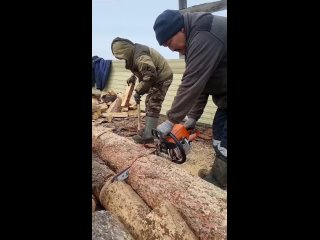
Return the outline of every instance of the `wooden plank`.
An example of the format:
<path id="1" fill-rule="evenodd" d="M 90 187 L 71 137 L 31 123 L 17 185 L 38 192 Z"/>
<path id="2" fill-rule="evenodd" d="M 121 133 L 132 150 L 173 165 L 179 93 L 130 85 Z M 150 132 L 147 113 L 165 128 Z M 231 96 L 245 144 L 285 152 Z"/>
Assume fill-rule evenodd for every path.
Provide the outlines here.
<path id="1" fill-rule="evenodd" d="M 131 83 L 126 89 L 125 93 L 123 95 L 121 106 L 122 108 L 129 107 L 129 102 L 133 92 L 135 84 L 133 84 Z"/>
<path id="2" fill-rule="evenodd" d="M 114 102 L 112 103 L 107 111 L 107 113 L 114 112 L 121 112 L 121 104 L 122 100 L 121 97 L 118 96 Z"/>
<path id="3" fill-rule="evenodd" d="M 102 113 L 102 116 L 106 117 L 109 118 L 107 117 L 118 118 L 124 118 L 129 116 L 128 113 L 129 112 L 110 112 L 108 113 Z"/>

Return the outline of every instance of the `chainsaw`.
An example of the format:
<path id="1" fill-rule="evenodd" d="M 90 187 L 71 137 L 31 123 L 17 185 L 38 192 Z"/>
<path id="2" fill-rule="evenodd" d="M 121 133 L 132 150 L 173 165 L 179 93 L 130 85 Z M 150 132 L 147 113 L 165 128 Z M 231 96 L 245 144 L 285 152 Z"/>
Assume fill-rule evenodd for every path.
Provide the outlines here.
<path id="1" fill-rule="evenodd" d="M 160 141 L 156 145 L 156 152 L 155 150 L 156 155 L 160 155 L 160 153 L 168 154 L 172 161 L 178 164 L 183 164 L 186 160 L 186 155 L 190 153 L 191 149 L 191 143 L 200 133 L 198 130 L 192 129 L 187 130 L 182 124 L 175 124 L 171 132 L 165 137 L 161 136 L 160 132 L 155 129 L 152 129 L 152 135 Z"/>

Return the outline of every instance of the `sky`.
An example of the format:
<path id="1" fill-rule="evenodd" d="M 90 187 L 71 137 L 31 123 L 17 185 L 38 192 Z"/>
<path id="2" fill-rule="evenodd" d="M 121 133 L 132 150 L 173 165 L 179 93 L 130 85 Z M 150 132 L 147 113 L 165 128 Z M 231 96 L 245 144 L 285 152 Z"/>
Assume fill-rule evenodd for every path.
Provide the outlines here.
<path id="1" fill-rule="evenodd" d="M 154 22 L 158 15 L 167 9 L 179 9 L 179 0 L 96 0 L 92 0 L 92 56 L 96 55 L 105 59 L 106 60 L 116 60 L 111 51 L 111 43 L 114 38 L 119 37 L 128 39 L 135 43 L 143 44 L 155 49 L 163 56 L 167 59 L 179 59 L 179 53 L 173 52 L 168 48 L 160 46 L 159 45 L 156 39 L 153 27 Z M 187 7 L 215 1 L 205 0 L 187 0 Z M 223 16 L 227 16 L 227 10 L 216 12 L 212 14 Z"/>

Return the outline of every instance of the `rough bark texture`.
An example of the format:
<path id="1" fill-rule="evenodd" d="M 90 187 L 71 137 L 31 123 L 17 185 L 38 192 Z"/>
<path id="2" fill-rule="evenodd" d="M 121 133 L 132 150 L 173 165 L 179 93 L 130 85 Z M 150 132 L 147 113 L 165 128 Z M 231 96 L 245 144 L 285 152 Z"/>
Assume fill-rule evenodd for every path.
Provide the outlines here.
<path id="1" fill-rule="evenodd" d="M 218 240 L 227 238 L 227 196 L 226 192 L 203 180 L 198 177 L 193 177 L 182 169 L 180 169 L 173 163 L 160 157 L 154 155 L 150 155 L 151 151 L 124 138 L 110 132 L 100 133 L 104 130 L 93 129 L 93 148 L 109 166 L 113 166 L 113 170 L 118 172 L 126 167 L 136 159 L 129 171 L 129 177 L 127 181 L 139 195 L 151 208 L 155 208 L 160 205 L 163 201 L 168 200 L 172 205 L 176 207 L 180 214 L 190 227 L 200 239 L 214 239 Z"/>
<path id="2" fill-rule="evenodd" d="M 147 240 L 151 239 L 168 240 L 177 240 L 175 239 L 184 240 L 194 240 L 198 239 L 189 227 L 175 208 L 170 202 L 164 201 L 161 205 L 157 207 L 151 212 L 147 216 L 145 220 L 146 222 L 146 234 L 143 239 Z"/>
<path id="3" fill-rule="evenodd" d="M 102 190 L 101 189 L 100 201 L 105 208 L 120 218 L 120 220 L 128 230 L 136 239 L 143 240 L 157 239 L 162 240 L 174 240 L 178 239 L 185 240 L 193 240 L 198 239 L 175 208 L 175 207 L 168 202 L 161 203 L 159 207 L 157 207 L 152 211 L 132 189 L 129 185 L 123 182 L 116 182 L 112 183 L 106 183 Z"/>
<path id="4" fill-rule="evenodd" d="M 144 230 L 144 220 L 147 215 L 151 210 L 147 205 L 133 189 L 129 185 L 124 182 L 120 181 L 116 181 L 112 183 L 109 182 L 105 184 L 100 193 L 100 202 L 104 207 L 104 208 L 117 215 L 121 221 L 135 238 L 140 239 L 141 234 Z"/>
<path id="5" fill-rule="evenodd" d="M 118 219 L 118 218 L 108 211 L 97 211 L 92 214 L 92 240 L 135 240 L 132 236 L 128 231 Z"/>
<path id="6" fill-rule="evenodd" d="M 94 212 L 96 208 L 96 200 L 94 196 L 92 194 L 92 212 Z"/>
<path id="7" fill-rule="evenodd" d="M 128 182 L 132 187 L 144 200 L 152 209 L 158 206 L 162 201 L 167 200 L 175 206 L 187 223 L 193 230 L 200 239 L 226 239 L 227 235 L 227 199 L 226 192 L 205 181 L 198 177 L 194 177 L 171 163 L 156 156 L 150 156 L 138 159 L 130 169 Z"/>
<path id="8" fill-rule="evenodd" d="M 99 199 L 100 192 L 104 185 L 107 181 L 110 178 L 115 175 L 115 173 L 105 165 L 101 164 L 96 161 L 92 161 L 92 192 L 96 199 Z"/>
<path id="9" fill-rule="evenodd" d="M 134 161 L 138 158 L 142 156 L 150 155 L 154 151 L 149 149 L 144 148 L 143 145 L 139 145 L 134 143 L 130 138 L 130 140 L 113 133 L 109 130 L 100 127 L 96 127 L 92 129 L 93 134 L 92 141 L 93 146 L 92 147 L 94 152 L 96 152 L 102 160 L 104 160 L 111 169 L 117 173 L 122 170 L 129 166 Z"/>

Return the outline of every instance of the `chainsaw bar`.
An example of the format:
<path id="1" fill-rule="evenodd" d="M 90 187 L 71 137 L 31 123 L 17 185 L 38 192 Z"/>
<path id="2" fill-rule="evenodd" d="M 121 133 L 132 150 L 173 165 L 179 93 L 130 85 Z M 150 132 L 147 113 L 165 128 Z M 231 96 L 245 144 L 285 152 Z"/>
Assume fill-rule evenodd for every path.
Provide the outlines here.
<path id="1" fill-rule="evenodd" d="M 130 167 L 129 167 L 125 169 L 124 170 L 117 174 L 113 177 L 111 182 L 114 182 L 115 180 L 120 181 L 122 181 L 128 178 L 129 174 L 129 171 Z"/>

